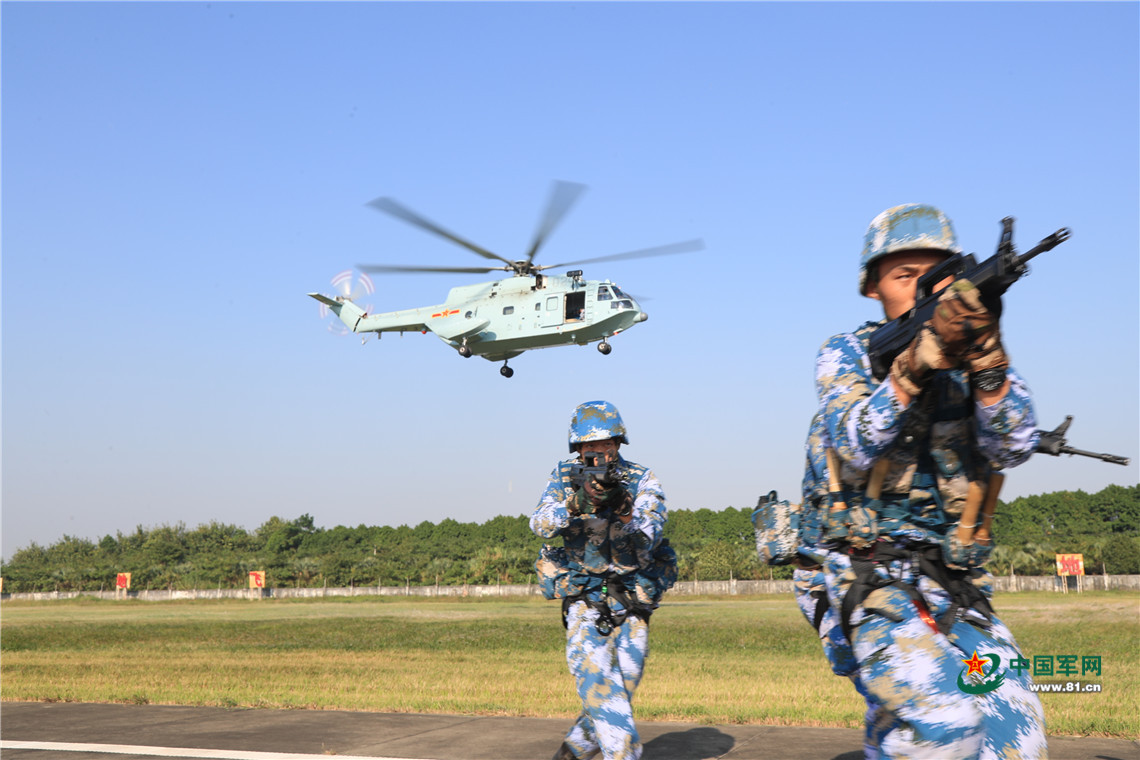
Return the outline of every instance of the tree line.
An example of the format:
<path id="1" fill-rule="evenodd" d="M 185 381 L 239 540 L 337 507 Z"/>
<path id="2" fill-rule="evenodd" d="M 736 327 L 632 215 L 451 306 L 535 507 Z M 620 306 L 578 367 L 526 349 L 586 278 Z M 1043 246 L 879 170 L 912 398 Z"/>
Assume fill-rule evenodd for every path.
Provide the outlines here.
<path id="1" fill-rule="evenodd" d="M 68 536 L 47 547 L 33 543 L 0 563 L 4 592 L 65 591 L 112 589 L 118 572 L 131 572 L 133 589 L 154 588 L 189 589 L 245 587 L 250 571 L 265 571 L 267 586 L 322 587 L 526 583 L 534 581 L 534 561 L 544 540 L 531 533 L 527 516 L 499 516 L 482 523 L 461 523 L 449 518 L 436 524 L 425 521 L 413 527 L 370 526 L 319 528 L 308 513 L 291 520 L 273 517 L 253 531 L 213 521 L 190 530 L 180 523 L 108 535 L 97 541 Z M 1087 573 L 1140 574 L 1140 486 L 1111 485 L 1095 494 L 1065 491 L 1018 498 L 999 505 L 993 529 L 997 545 L 988 567 L 994 574 L 1052 575 L 1056 553 L 1083 553 Z M 756 555 L 750 507 L 719 509 L 671 509 L 665 533 L 678 555 L 680 580 L 775 579 L 792 577 L 790 567 L 769 568 Z"/>

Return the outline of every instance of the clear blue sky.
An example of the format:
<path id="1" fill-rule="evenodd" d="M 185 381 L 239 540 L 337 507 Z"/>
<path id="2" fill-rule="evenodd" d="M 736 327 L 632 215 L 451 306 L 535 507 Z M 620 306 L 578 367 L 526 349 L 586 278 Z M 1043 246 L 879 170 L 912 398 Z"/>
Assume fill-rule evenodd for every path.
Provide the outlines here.
<path id="1" fill-rule="evenodd" d="M 1003 496 L 1137 484 L 1140 215 L 1138 3 L 163 3 L 4 3 L 2 13 L 3 554 L 68 535 L 92 538 L 145 526 L 220 521 L 254 529 L 272 516 L 313 515 L 318 526 L 393 525 L 529 514 L 564 446 L 574 405 L 601 397 L 617 403 L 631 431 L 627 457 L 656 469 L 673 508 L 751 506 L 767 490 L 798 496 L 816 350 L 827 337 L 880 315 L 875 302 L 857 296 L 857 263 L 866 224 L 882 209 L 905 202 L 935 203 L 952 216 L 966 250 L 991 255 L 1005 215 L 1017 217 L 1016 240 L 1023 250 L 1060 226 L 1072 227 L 1073 239 L 1040 259 L 1007 297 L 1003 326 L 1012 360 L 1033 387 L 1042 427 L 1075 414 L 1071 444 L 1133 457 L 1132 467 L 1040 456 L 1009 474 Z M 586 274 L 648 297 L 649 321 L 616 338 L 608 358 L 591 347 L 538 350 L 515 359 L 510 381 L 489 361 L 461 358 L 432 335 L 387 336 L 379 342 L 329 335 L 308 293 L 354 263 L 476 265 L 476 256 L 365 207 L 375 196 L 391 196 L 483 246 L 510 258 L 523 255 L 555 178 L 591 187 L 539 255 L 543 264 L 702 237 L 708 248 L 699 254 L 586 266 Z M 451 286 L 487 277 L 377 275 L 376 311 L 440 303 Z"/>

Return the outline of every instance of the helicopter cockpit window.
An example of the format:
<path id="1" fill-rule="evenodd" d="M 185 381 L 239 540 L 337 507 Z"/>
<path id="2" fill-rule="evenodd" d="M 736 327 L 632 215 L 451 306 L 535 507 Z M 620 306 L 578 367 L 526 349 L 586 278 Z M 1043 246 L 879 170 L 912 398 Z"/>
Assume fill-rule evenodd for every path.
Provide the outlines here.
<path id="1" fill-rule="evenodd" d="M 611 310 L 625 310 L 634 308 L 631 296 L 624 292 L 616 285 L 611 286 L 616 299 L 611 304 Z M 598 300 L 601 300 L 600 295 Z"/>
<path id="2" fill-rule="evenodd" d="M 609 290 L 607 286 L 599 286 L 597 294 L 597 301 L 605 301 L 612 300 L 613 297 Z"/>
<path id="3" fill-rule="evenodd" d="M 504 306 L 502 312 L 504 315 L 508 315 L 513 314 L 514 310 L 514 306 Z"/>

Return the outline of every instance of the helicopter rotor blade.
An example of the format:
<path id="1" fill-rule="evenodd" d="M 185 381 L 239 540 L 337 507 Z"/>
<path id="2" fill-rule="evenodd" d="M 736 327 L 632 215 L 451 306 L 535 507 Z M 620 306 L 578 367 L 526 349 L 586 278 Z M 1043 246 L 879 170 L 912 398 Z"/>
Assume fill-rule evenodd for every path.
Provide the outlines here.
<path id="1" fill-rule="evenodd" d="M 704 249 L 703 239 L 695 239 L 672 244 L 617 254 L 536 267 L 535 270 L 543 270 L 589 263 L 594 263 L 634 259 L 694 252 Z"/>
<path id="2" fill-rule="evenodd" d="M 488 273 L 494 271 L 510 270 L 512 267 L 449 267 L 385 265 L 357 265 L 357 268 L 366 273 L 392 273 L 396 272 L 405 273 Z"/>
<path id="3" fill-rule="evenodd" d="M 547 206 L 535 235 L 533 243 L 528 251 L 525 259 L 528 265 L 532 262 L 540 247 L 561 221 L 586 189 L 586 185 L 562 181 L 557 181 L 553 183 L 549 200 Z"/>
<path id="4" fill-rule="evenodd" d="M 427 231 L 442 237 L 467 249 L 485 258 L 498 260 L 510 265 L 511 261 L 485 249 L 452 233 L 404 206 L 393 199 L 382 197 L 365 204 L 375 209 L 393 216 Z"/>

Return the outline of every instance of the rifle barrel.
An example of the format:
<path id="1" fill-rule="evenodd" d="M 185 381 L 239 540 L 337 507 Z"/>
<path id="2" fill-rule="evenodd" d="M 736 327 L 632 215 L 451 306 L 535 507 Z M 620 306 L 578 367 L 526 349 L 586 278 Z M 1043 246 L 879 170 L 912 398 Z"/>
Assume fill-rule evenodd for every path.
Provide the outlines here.
<path id="1" fill-rule="evenodd" d="M 1019 265 L 1024 265 L 1031 259 L 1040 254 L 1048 251 L 1070 238 L 1071 234 L 1071 228 L 1061 228 L 1054 233 L 1041 240 L 1038 244 L 1024 254 L 1018 257 Z"/>
<path id="2" fill-rule="evenodd" d="M 1064 454 L 1077 455 L 1100 459 L 1105 462 L 1118 464 L 1126 466 L 1130 463 L 1130 458 L 1104 453 L 1098 453 L 1074 448 L 1066 445 L 1061 445 L 1058 450 L 1059 454 Z"/>

